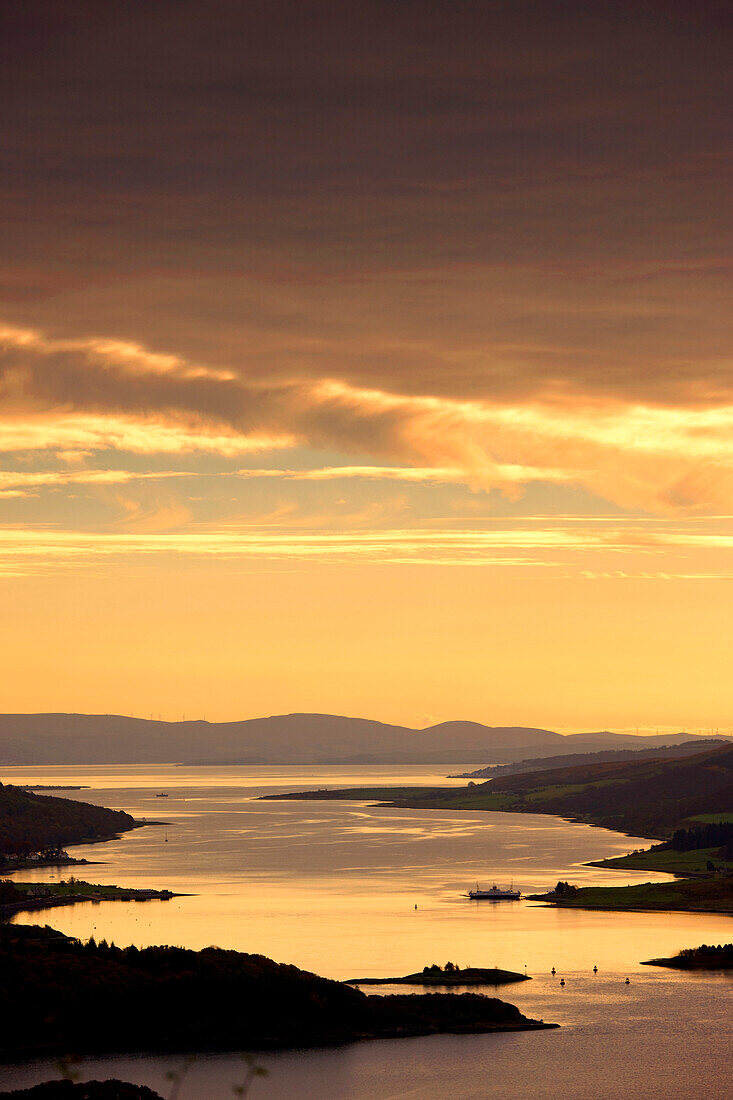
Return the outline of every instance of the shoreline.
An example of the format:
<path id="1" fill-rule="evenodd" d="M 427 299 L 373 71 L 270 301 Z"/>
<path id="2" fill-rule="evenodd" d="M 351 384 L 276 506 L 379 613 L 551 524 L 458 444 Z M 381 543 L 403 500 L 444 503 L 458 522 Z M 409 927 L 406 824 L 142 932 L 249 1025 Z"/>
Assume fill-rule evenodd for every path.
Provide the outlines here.
<path id="1" fill-rule="evenodd" d="M 200 950 L 163 946 L 119 948 L 105 940 L 83 942 L 47 927 L 7 926 L 0 930 L 0 968 L 8 973 L 2 989 L 3 1007 L 13 1007 L 0 1043 L 0 1061 L 21 1061 L 70 1050 L 82 1055 L 222 1052 L 338 1046 L 369 1039 L 403 1038 L 433 1035 L 547 1030 L 559 1025 L 525 1015 L 515 1004 L 476 992 L 440 992 L 368 994 L 343 983 L 261 955 L 211 947 Z"/>
<path id="2" fill-rule="evenodd" d="M 141 902 L 153 900 L 166 901 L 176 897 L 193 896 L 170 891 L 166 889 L 158 890 L 151 888 L 127 888 L 114 885 L 102 885 L 83 882 L 75 882 L 67 884 L 29 883 L 14 884 L 17 891 L 29 893 L 33 890 L 41 890 L 51 892 L 31 896 L 15 901 L 0 904 L 0 920 L 7 919 L 21 913 L 38 911 L 88 902 L 99 903 L 106 901 L 132 901 Z"/>
<path id="3" fill-rule="evenodd" d="M 144 1047 L 124 1049 L 113 1047 L 85 1048 L 83 1057 L 142 1057 L 244 1053 L 256 1056 L 261 1053 L 317 1050 L 351 1046 L 358 1043 L 434 1037 L 453 1035 L 458 1036 L 530 1032 L 561 1029 L 562 1024 L 526 1018 L 526 1023 L 514 1024 L 490 1024 L 455 1026 L 441 1030 L 415 1028 L 401 1028 L 395 1032 L 339 1034 L 315 1036 L 312 1042 L 302 1040 L 292 1041 L 275 1037 L 256 1040 L 258 1045 L 250 1047 L 199 1043 L 194 1045 L 165 1047 L 157 1049 Z M 59 1053 L 53 1046 L 15 1047 L 12 1052 L 0 1050 L 0 1066 L 50 1058 Z M 469 993 L 464 996 L 483 996 Z M 441 994 L 448 997 L 454 994 Z"/>
<path id="4" fill-rule="evenodd" d="M 421 972 L 400 977 L 386 978 L 360 978 L 344 980 L 343 984 L 363 986 L 380 985 L 400 985 L 430 987 L 442 987 L 476 985 L 498 986 L 531 980 L 531 976 L 494 968 L 489 969 L 469 967 L 463 970 L 457 969 L 451 971 L 429 972 Z"/>
<path id="5" fill-rule="evenodd" d="M 592 828 L 598 828 L 632 838 L 640 839 L 640 834 L 632 830 L 574 814 L 524 805 L 518 806 L 509 802 L 493 805 L 472 805 L 458 804 L 458 799 L 449 797 L 459 792 L 465 793 L 465 788 L 438 788 L 432 790 L 446 798 L 418 798 L 411 794 L 403 798 L 387 798 L 391 788 L 345 788 L 262 795 L 256 800 L 289 801 L 362 801 L 376 808 L 432 810 L 448 810 L 453 813 L 493 813 L 534 814 L 558 818 L 571 824 L 585 825 Z M 669 839 L 665 835 L 646 829 L 644 839 L 661 842 Z M 412 788 L 411 791 L 431 791 L 431 788 Z M 473 793 L 469 791 L 467 801 Z M 406 788 L 393 788 L 398 791 Z"/>
<path id="6" fill-rule="evenodd" d="M 0 853 L 0 878 L 21 871 L 53 867 L 96 866 L 105 866 L 108 861 L 95 861 L 84 858 L 65 855 L 43 859 L 33 859 L 32 855 L 24 856 L 12 856 L 6 853 Z M 163 821 L 143 819 L 133 819 L 133 823 L 129 830 L 115 832 L 105 836 L 95 837 L 86 837 L 66 843 L 71 847 L 96 844 L 104 844 L 114 840 L 122 839 L 126 833 L 151 825 L 157 825 L 170 827 L 170 823 Z"/>
<path id="7" fill-rule="evenodd" d="M 609 911 L 690 912 L 733 914 L 733 876 L 730 872 L 722 877 L 719 871 L 686 873 L 675 869 L 679 864 L 679 854 L 670 849 L 655 851 L 653 847 L 639 852 L 597 861 L 589 861 L 584 866 L 600 866 L 618 870 L 642 870 L 671 875 L 671 882 L 642 884 L 635 886 L 581 887 L 573 898 L 558 898 L 549 893 L 528 895 L 526 900 L 543 903 L 549 907 L 605 910 Z M 415 797 L 419 792 L 414 788 L 389 789 L 372 787 L 298 792 L 260 796 L 261 800 L 334 801 L 364 801 L 374 806 L 394 809 L 447 810 L 451 812 L 504 812 L 520 814 L 535 813 L 558 818 L 573 824 L 583 824 L 627 836 L 637 835 L 603 822 L 530 806 L 525 802 L 515 806 L 498 796 L 497 802 L 505 804 L 468 806 L 464 802 L 472 800 L 473 789 L 440 788 L 426 789 L 427 798 Z M 634 868 L 627 860 L 639 859 L 652 851 L 658 866 L 651 867 L 646 864 Z M 688 899 L 685 893 L 694 893 L 696 887 L 702 898 Z M 709 896 L 708 903 L 695 905 L 695 901 L 705 901 L 706 892 Z M 652 898 L 644 897 L 639 891 L 651 892 Z M 647 839 L 664 841 L 667 837 L 648 837 Z M 723 896 L 718 900 L 718 887 L 722 887 Z M 398 796 L 386 800 L 387 793 Z M 410 792 L 399 798 L 399 792 Z"/>

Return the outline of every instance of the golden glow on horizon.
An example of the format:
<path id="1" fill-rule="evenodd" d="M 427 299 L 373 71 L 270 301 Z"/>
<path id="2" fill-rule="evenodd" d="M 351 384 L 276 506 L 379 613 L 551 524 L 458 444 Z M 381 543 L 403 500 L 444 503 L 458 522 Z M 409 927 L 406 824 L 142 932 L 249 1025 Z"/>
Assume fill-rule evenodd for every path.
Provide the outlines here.
<path id="1" fill-rule="evenodd" d="M 726 663 L 731 656 L 724 611 L 733 574 L 733 407 L 653 406 L 565 391 L 562 400 L 484 400 L 397 394 L 326 378 L 263 386 L 238 373 L 150 351 L 138 343 L 97 339 L 55 340 L 10 326 L 3 333 L 10 358 L 0 396 L 0 446 L 10 460 L 0 472 L 0 501 L 15 513 L 0 526 L 0 582 L 10 630 L 0 639 L 0 657 L 9 673 L 2 710 L 202 711 L 219 719 L 292 710 L 336 711 L 410 723 L 415 713 L 552 727 L 721 726 L 729 719 Z M 522 493 L 536 494 L 522 515 Z"/>
<path id="2" fill-rule="evenodd" d="M 441 720 L 458 718 L 550 728 L 723 727 L 730 723 L 729 676 L 733 647 L 729 626 L 730 579 L 668 579 L 652 575 L 582 578 L 509 565 L 466 568 L 461 562 L 437 568 L 407 564 L 393 565 L 353 558 L 336 566 L 318 556 L 274 560 L 226 555 L 205 558 L 130 553 L 121 564 L 82 552 L 77 559 L 66 549 L 67 568 L 49 573 L 47 556 L 39 572 L 2 580 L 4 614 L 14 629 L 1 633 L 0 656 L 4 666 L 3 711 L 75 711 L 196 716 L 219 720 L 295 711 L 340 713 L 411 724 L 419 711 Z"/>
<path id="3" fill-rule="evenodd" d="M 722 137 L 730 75 L 716 5 L 673 4 L 659 20 L 643 5 L 529 4 L 422 5 L 419 39 L 405 5 L 254 6 L 215 2 L 204 28 L 190 4 L 106 5 L 104 20 L 73 14 L 39 24 L 32 5 L 15 4 L 3 58 L 10 95 L 2 117 L 4 173 L 0 219 L 0 710 L 203 710 L 222 717 L 296 709 L 340 710 L 408 721 L 412 713 L 581 728 L 728 724 L 733 517 L 733 376 L 730 369 L 730 199 Z"/>

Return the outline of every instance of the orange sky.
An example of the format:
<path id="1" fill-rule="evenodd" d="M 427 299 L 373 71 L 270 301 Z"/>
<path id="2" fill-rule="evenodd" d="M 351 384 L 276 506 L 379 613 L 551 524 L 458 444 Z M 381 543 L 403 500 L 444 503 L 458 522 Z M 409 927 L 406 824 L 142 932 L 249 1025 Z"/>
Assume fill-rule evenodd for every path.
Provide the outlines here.
<path id="1" fill-rule="evenodd" d="M 0 254 L 0 487 L 1 711 L 72 710 L 232 718 L 295 710 L 323 710 L 419 724 L 424 716 L 562 728 L 728 728 L 733 531 L 733 389 L 730 364 L 729 74 L 727 6 L 711 2 L 517 3 L 309 5 L 278 0 L 263 11 L 215 0 L 203 21 L 194 0 L 156 7 L 35 0 L 7 14 Z"/>

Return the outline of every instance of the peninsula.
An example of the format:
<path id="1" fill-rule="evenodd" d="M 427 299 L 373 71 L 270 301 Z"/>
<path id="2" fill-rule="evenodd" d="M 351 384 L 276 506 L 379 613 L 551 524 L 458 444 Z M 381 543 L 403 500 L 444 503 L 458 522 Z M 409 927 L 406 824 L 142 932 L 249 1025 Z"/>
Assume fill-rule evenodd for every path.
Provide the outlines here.
<path id="1" fill-rule="evenodd" d="M 0 918 L 6 918 L 21 912 L 33 912 L 45 909 L 87 902 L 168 900 L 174 897 L 183 896 L 165 889 L 159 890 L 148 888 L 129 888 L 112 885 L 92 884 L 72 877 L 68 880 L 55 883 L 14 882 L 10 880 L 0 880 Z"/>
<path id="2" fill-rule="evenodd" d="M 552 814 L 632 834 L 666 838 L 687 821 L 697 819 L 733 817 L 733 744 L 726 744 L 685 758 L 631 760 L 546 770 L 504 777 L 478 784 L 469 782 L 466 787 L 378 787 L 323 790 L 262 796 L 267 799 L 340 799 L 376 801 L 396 807 L 451 810 L 495 810 L 511 812 Z"/>
<path id="3" fill-rule="evenodd" d="M 683 970 L 726 970 L 733 969 L 733 943 L 721 945 L 701 945 L 700 947 L 681 950 L 677 955 L 670 958 L 658 958 L 645 961 L 641 965 L 651 965 Z"/>
<path id="4" fill-rule="evenodd" d="M 544 894 L 529 895 L 527 900 L 538 901 L 558 907 L 584 909 L 670 911 L 733 913 L 733 875 L 728 875 L 664 882 L 645 883 L 631 886 L 609 887 L 579 887 L 565 884 L 568 888 L 560 891 L 556 889 Z"/>
<path id="5" fill-rule="evenodd" d="M 551 814 L 636 835 L 657 836 L 664 842 L 653 849 L 602 863 L 620 869 L 636 867 L 687 876 L 684 881 L 630 887 L 584 888 L 559 896 L 555 890 L 533 898 L 555 905 L 582 908 L 696 910 L 714 912 L 733 912 L 733 779 L 733 745 L 726 744 L 693 755 L 607 762 L 514 775 L 460 788 L 377 787 L 311 791 L 263 796 L 270 799 L 349 800 L 370 801 L 389 806 L 422 809 L 496 811 Z"/>

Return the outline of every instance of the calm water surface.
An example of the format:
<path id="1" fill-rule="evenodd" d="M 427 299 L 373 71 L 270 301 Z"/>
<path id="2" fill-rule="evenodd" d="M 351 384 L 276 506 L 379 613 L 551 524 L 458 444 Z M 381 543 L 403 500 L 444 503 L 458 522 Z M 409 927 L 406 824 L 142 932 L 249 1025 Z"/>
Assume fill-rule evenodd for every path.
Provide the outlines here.
<path id="1" fill-rule="evenodd" d="M 530 1016 L 563 1023 L 560 1032 L 377 1042 L 327 1050 L 262 1056 L 271 1076 L 257 1083 L 252 1100 L 281 1096 L 333 1098 L 530 1096 L 553 1097 L 730 1097 L 730 978 L 684 975 L 641 967 L 639 961 L 703 942 L 729 942 L 733 937 L 731 917 L 699 914 L 628 914 L 555 910 L 529 902 L 473 903 L 459 896 L 474 883 L 513 882 L 526 893 L 548 889 L 561 877 L 585 885 L 646 881 L 657 876 L 584 867 L 585 861 L 623 853 L 648 842 L 542 815 L 401 810 L 349 802 L 257 802 L 258 794 L 337 786 L 443 783 L 454 766 L 319 768 L 251 766 L 234 768 L 123 767 L 4 769 L 3 781 L 89 785 L 67 795 L 160 821 L 106 844 L 72 849 L 72 854 L 106 862 L 75 872 L 91 881 L 166 888 L 192 895 L 165 902 L 88 904 L 17 919 L 47 921 L 67 934 L 110 938 L 119 944 L 173 943 L 198 948 L 212 944 L 260 953 L 336 978 L 406 973 L 433 961 L 526 970 L 534 980 L 501 991 Z M 202 1058 L 191 1070 L 182 1099 L 232 1097 L 231 1086 L 242 1076 L 235 1057 Z M 111 1074 L 161 1087 L 171 1060 L 125 1059 L 87 1065 L 89 1077 Z M 17 1087 L 53 1075 L 37 1065 L 0 1071 L 0 1080 Z M 15 875 L 32 881 L 66 877 L 69 871 L 47 869 Z"/>

